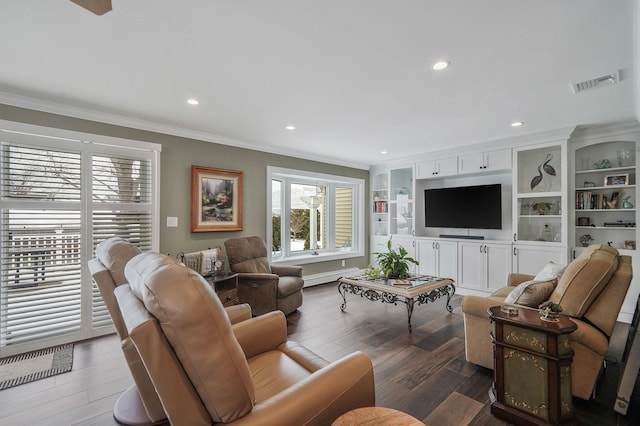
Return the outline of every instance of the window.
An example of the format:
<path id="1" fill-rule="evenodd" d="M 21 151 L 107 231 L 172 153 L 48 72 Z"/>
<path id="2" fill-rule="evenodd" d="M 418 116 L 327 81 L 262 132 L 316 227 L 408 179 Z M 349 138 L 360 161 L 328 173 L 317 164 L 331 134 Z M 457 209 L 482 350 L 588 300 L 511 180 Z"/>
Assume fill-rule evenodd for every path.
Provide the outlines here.
<path id="1" fill-rule="evenodd" d="M 360 256 L 364 255 L 364 181 L 359 179 L 286 169 L 268 167 L 268 202 L 271 208 L 271 216 L 268 226 L 273 262 L 295 259 L 296 263 L 306 263 Z"/>
<path id="2" fill-rule="evenodd" d="M 87 261 L 92 257 L 97 243 L 112 236 L 121 236 L 134 242 L 143 250 L 157 250 L 158 242 L 156 177 L 159 154 L 159 145 L 57 130 L 0 121 L 0 165 L 0 195 L 2 202 L 0 215 L 0 357 L 112 332 L 111 320 L 98 291 L 86 268 Z"/>

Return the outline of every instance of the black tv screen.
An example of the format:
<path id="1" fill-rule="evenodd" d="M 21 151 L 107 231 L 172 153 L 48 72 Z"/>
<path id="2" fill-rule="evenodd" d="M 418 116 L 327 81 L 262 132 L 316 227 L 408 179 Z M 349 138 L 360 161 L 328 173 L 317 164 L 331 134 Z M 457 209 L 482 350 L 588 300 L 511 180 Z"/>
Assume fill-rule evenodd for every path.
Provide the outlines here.
<path id="1" fill-rule="evenodd" d="M 453 228 L 494 229 L 502 229 L 502 209 L 501 184 L 442 188 L 434 189 L 425 189 L 425 227 Z"/>

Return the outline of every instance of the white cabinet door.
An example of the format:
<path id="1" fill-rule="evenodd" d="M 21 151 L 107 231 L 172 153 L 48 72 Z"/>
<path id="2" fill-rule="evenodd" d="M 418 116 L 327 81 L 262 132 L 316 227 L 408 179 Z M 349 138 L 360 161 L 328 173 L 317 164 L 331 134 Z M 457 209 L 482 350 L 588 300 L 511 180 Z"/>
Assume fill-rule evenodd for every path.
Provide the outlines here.
<path id="1" fill-rule="evenodd" d="M 447 176 L 456 175 L 458 171 L 457 157 L 451 157 L 449 158 L 444 158 L 420 163 L 416 164 L 416 179 L 420 179 L 435 178 Z"/>
<path id="2" fill-rule="evenodd" d="M 445 158 L 436 160 L 437 172 L 437 176 L 439 177 L 455 175 L 458 173 L 457 157 L 451 157 L 449 158 Z"/>
<path id="3" fill-rule="evenodd" d="M 417 163 L 415 167 L 416 179 L 423 179 L 436 177 L 434 176 L 435 168 L 435 161 L 426 161 L 428 162 Z"/>
<path id="4" fill-rule="evenodd" d="M 458 170 L 459 174 L 473 173 L 482 172 L 484 169 L 484 161 L 482 153 L 471 153 L 473 154 L 462 155 L 458 156 Z"/>
<path id="5" fill-rule="evenodd" d="M 457 251 L 458 243 L 454 241 L 445 241 L 441 240 L 437 242 L 438 260 L 438 272 L 435 276 L 443 278 L 449 278 L 457 282 Z"/>
<path id="6" fill-rule="evenodd" d="M 491 171 L 511 169 L 512 163 L 512 154 L 511 149 L 504 149 L 500 150 L 486 152 L 483 154 L 485 170 L 493 170 Z"/>
<path id="7" fill-rule="evenodd" d="M 513 272 L 535 275 L 545 266 L 551 261 L 560 264 L 567 264 L 567 247 L 558 247 L 538 245 L 533 246 L 518 244 L 513 245 Z"/>
<path id="8" fill-rule="evenodd" d="M 419 274 L 437 276 L 438 269 L 437 260 L 437 249 L 436 240 L 418 238 L 416 241 L 417 254 L 419 263 L 418 270 Z"/>
<path id="9" fill-rule="evenodd" d="M 457 242 L 453 241 L 446 241 L 431 239 L 424 239 L 420 238 L 416 240 L 416 245 L 418 260 L 420 263 L 418 270 L 420 274 L 446 278 L 450 278 L 457 282 Z"/>
<path id="10" fill-rule="evenodd" d="M 503 287 L 506 285 L 507 279 L 512 270 L 512 258 L 511 244 L 485 244 L 486 271 L 485 275 L 486 279 L 486 289 L 491 292 Z"/>
<path id="11" fill-rule="evenodd" d="M 502 170 L 511 168 L 511 149 L 504 149 L 502 150 L 490 151 L 482 153 L 475 153 L 458 156 L 458 174 L 476 173 L 481 172 Z"/>
<path id="12" fill-rule="evenodd" d="M 458 243 L 458 260 L 459 268 L 457 286 L 462 288 L 466 288 L 478 290 L 482 290 L 483 286 L 484 257 L 483 250 L 483 244 L 479 242 L 461 242 Z"/>
<path id="13" fill-rule="evenodd" d="M 459 242 L 458 258 L 459 266 L 459 274 L 458 287 L 491 292 L 504 286 L 507 280 L 508 274 L 512 271 L 511 260 L 511 244 L 502 244 L 478 242 Z"/>

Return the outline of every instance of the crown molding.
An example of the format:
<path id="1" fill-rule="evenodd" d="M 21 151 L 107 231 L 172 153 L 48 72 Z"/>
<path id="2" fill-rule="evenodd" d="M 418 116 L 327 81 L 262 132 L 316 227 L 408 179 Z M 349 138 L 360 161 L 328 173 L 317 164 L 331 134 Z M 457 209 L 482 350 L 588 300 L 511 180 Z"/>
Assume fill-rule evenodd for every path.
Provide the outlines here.
<path id="1" fill-rule="evenodd" d="M 80 119 L 140 130 L 159 133 L 213 143 L 262 152 L 347 167 L 365 170 L 369 170 L 369 165 L 353 161 L 338 160 L 334 158 L 312 155 L 295 150 L 278 148 L 266 145 L 257 146 L 248 142 L 211 133 L 197 131 L 181 127 L 168 125 L 148 120 L 128 117 L 51 101 L 0 91 L 0 103 L 11 106 Z"/>
<path id="2" fill-rule="evenodd" d="M 586 125 L 579 125 L 571 137 L 573 139 L 601 139 L 610 141 L 614 138 L 621 137 L 633 137 L 637 138 L 640 131 L 640 122 L 633 120 L 628 121 L 602 124 Z"/>

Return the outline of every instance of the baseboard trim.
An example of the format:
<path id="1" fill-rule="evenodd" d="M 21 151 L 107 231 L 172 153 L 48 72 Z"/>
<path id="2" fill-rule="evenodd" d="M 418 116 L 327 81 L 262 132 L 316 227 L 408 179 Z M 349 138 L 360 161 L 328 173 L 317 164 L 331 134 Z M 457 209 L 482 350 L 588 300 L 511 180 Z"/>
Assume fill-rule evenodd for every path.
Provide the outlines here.
<path id="1" fill-rule="evenodd" d="M 308 275 L 304 275 L 304 287 L 309 287 L 313 286 L 327 283 L 335 281 L 339 279 L 340 277 L 356 275 L 361 273 L 361 269 L 357 268 L 347 268 L 339 270 L 326 272 L 316 274 Z"/>

